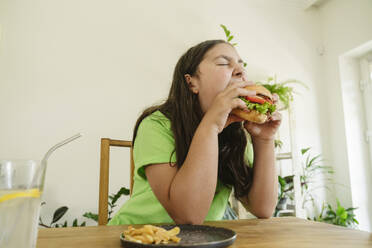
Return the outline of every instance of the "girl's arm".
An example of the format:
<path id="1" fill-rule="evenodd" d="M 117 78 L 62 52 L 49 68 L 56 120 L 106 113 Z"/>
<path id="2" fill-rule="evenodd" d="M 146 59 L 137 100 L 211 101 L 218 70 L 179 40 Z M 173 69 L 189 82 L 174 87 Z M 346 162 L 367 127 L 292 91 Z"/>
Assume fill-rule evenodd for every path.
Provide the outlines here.
<path id="1" fill-rule="evenodd" d="M 277 202 L 278 188 L 277 175 L 275 167 L 274 140 L 263 140 L 255 138 L 252 138 L 252 140 L 254 151 L 253 180 L 252 185 L 248 194 L 240 199 L 247 210 L 259 218 L 267 218 L 271 217 L 275 209 Z"/>
<path id="2" fill-rule="evenodd" d="M 201 224 L 204 220 L 208 212 L 215 193 L 217 183 L 218 171 L 218 135 L 223 129 L 227 123 L 228 116 L 232 109 L 237 108 L 246 108 L 245 103 L 237 97 L 242 95 L 244 96 L 252 93 L 242 88 L 248 84 L 248 82 L 232 83 L 222 92 L 216 96 L 210 109 L 206 112 L 195 133 L 193 138 L 186 159 L 179 170 L 176 166 L 172 167 L 167 164 L 159 164 L 146 166 L 145 169 L 146 176 L 155 195 L 173 220 L 177 223 Z"/>
<path id="3" fill-rule="evenodd" d="M 274 137 L 276 131 L 280 125 L 281 121 L 281 115 L 276 111 L 267 123 L 260 125 L 252 123 L 245 123 L 245 127 L 250 134 L 252 138 L 254 153 L 253 176 L 252 186 L 246 196 L 242 197 L 240 200 L 247 210 L 259 218 L 267 218 L 271 217 L 275 209 L 277 203 L 278 187 L 277 175 L 275 166 Z"/>
<path id="4" fill-rule="evenodd" d="M 201 122 L 196 131 L 190 147 L 189 152 L 184 163 L 180 169 L 175 166 L 171 167 L 167 164 L 158 164 L 145 167 L 146 176 L 154 193 L 160 202 L 167 211 L 171 218 L 178 224 L 201 224 L 205 219 L 214 196 L 217 182 L 218 158 L 218 132 L 208 126 L 205 122 Z"/>

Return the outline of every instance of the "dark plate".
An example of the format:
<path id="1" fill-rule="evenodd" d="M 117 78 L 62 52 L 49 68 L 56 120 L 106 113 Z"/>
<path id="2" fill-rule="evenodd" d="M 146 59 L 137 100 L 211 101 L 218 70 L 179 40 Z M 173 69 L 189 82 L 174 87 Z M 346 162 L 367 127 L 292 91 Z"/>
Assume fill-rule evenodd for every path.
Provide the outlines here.
<path id="1" fill-rule="evenodd" d="M 180 227 L 180 232 L 177 236 L 181 238 L 181 240 L 179 243 L 159 244 L 142 244 L 125 240 L 122 233 L 120 237 L 122 246 L 128 248 L 137 248 L 152 247 L 175 248 L 190 247 L 195 248 L 199 247 L 201 248 L 212 247 L 217 248 L 226 247 L 230 245 L 235 241 L 236 237 L 236 233 L 232 230 L 224 228 L 204 225 L 163 225 L 159 226 L 168 230 L 173 228 L 176 226 Z"/>

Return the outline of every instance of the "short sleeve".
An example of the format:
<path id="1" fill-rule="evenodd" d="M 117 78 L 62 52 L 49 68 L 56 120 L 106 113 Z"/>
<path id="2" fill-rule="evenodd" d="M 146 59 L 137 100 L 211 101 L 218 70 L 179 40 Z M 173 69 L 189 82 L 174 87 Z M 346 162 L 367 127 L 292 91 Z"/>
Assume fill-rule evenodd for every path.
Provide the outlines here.
<path id="1" fill-rule="evenodd" d="M 249 167 L 253 167 L 254 158 L 253 145 L 251 141 L 251 140 L 250 136 L 247 136 L 247 143 L 245 151 L 245 161 L 248 165 Z"/>
<path id="2" fill-rule="evenodd" d="M 141 123 L 138 129 L 136 138 L 134 143 L 133 152 L 134 163 L 135 165 L 135 170 L 140 177 L 146 179 L 144 168 L 146 165 L 153 164 L 163 163 L 176 162 L 174 138 L 171 128 L 170 122 L 159 110 L 151 115 L 145 118 Z"/>

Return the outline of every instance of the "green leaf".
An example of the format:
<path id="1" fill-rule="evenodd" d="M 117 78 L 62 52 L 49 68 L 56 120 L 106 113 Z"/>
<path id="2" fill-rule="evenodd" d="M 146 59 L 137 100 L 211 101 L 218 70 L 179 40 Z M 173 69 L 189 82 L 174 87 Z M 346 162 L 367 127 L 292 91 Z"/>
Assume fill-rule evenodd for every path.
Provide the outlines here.
<path id="1" fill-rule="evenodd" d="M 282 186 L 280 187 L 284 187 L 286 185 L 286 181 L 284 180 L 285 179 L 280 176 L 278 176 L 278 180 L 280 185 Z"/>
<path id="2" fill-rule="evenodd" d="M 53 219 L 51 223 L 51 224 L 55 223 L 62 218 L 64 214 L 68 211 L 68 207 L 67 206 L 63 206 L 59 208 L 54 212 L 53 217 Z"/>
<path id="3" fill-rule="evenodd" d="M 310 88 L 304 83 L 298 80 L 294 79 L 290 79 L 286 80 L 280 83 L 283 85 L 294 84 L 299 84 L 305 88 L 308 89 Z"/>
<path id="4" fill-rule="evenodd" d="M 86 226 L 86 222 L 85 221 L 79 226 L 83 227 L 81 226 Z"/>
<path id="5" fill-rule="evenodd" d="M 78 226 L 78 220 L 75 218 L 73 222 L 73 225 L 71 226 L 76 227 Z"/>
<path id="6" fill-rule="evenodd" d="M 332 209 L 328 209 L 326 212 L 327 215 L 336 217 L 336 211 L 335 213 Z"/>
<path id="7" fill-rule="evenodd" d="M 348 212 L 352 212 L 357 209 L 359 208 L 354 208 L 352 207 L 345 210 Z"/>
<path id="8" fill-rule="evenodd" d="M 243 66 L 246 67 L 247 65 L 246 61 L 245 63 L 244 61 Z"/>
<path id="9" fill-rule="evenodd" d="M 341 219 L 346 220 L 348 217 L 348 213 L 345 211 L 343 212 L 342 213 L 340 216 Z"/>
<path id="10" fill-rule="evenodd" d="M 113 194 L 112 203 L 113 204 L 115 204 L 118 199 L 123 195 L 128 195 L 130 194 L 130 190 L 124 187 L 122 187 L 114 196 Z"/>
<path id="11" fill-rule="evenodd" d="M 288 175 L 290 176 L 285 176 L 284 179 L 286 182 L 287 183 L 293 183 L 293 181 L 294 175 Z"/>
<path id="12" fill-rule="evenodd" d="M 262 114 L 271 113 L 275 111 L 276 106 L 267 102 L 263 103 L 265 104 L 260 104 L 251 102 L 243 97 L 239 97 L 240 99 L 244 101 L 248 109 L 252 109 L 256 110 L 260 113 Z"/>
<path id="13" fill-rule="evenodd" d="M 334 173 L 333 169 L 334 168 L 330 166 L 326 166 L 318 165 L 313 167 L 309 169 L 308 168 L 308 172 L 311 172 L 317 170 L 324 170 L 322 171 L 326 170 L 327 173 Z"/>
<path id="14" fill-rule="evenodd" d="M 233 43 L 230 45 L 236 46 L 237 44 L 238 43 Z"/>
<path id="15" fill-rule="evenodd" d="M 84 215 L 82 216 L 95 221 L 98 222 L 98 214 L 96 214 L 89 212 L 87 212 L 83 214 Z"/>
<path id="16" fill-rule="evenodd" d="M 67 227 L 67 220 L 66 220 L 63 225 L 62 227 Z"/>
<path id="17" fill-rule="evenodd" d="M 340 201 L 337 199 L 336 198 L 337 204 L 337 208 L 341 207 Z"/>
<path id="18" fill-rule="evenodd" d="M 285 109 L 289 107 L 289 103 L 293 100 L 293 95 L 292 93 L 293 89 L 294 88 L 285 86 L 285 83 L 278 83 L 270 81 L 268 81 L 268 83 L 262 85 L 265 87 L 269 90 L 272 94 L 275 93 L 278 95 L 280 100 L 283 104 Z M 273 78 L 269 78 L 269 80 L 271 79 Z"/>
<path id="19" fill-rule="evenodd" d="M 312 148 L 310 147 L 302 149 L 301 150 L 302 155 L 303 155 Z"/>
<path id="20" fill-rule="evenodd" d="M 230 32 L 226 27 L 226 26 L 221 24 L 220 26 L 222 27 L 225 33 L 227 39 L 229 36 Z"/>
<path id="21" fill-rule="evenodd" d="M 310 167 L 315 163 L 317 159 L 321 157 L 320 153 L 319 155 L 316 156 L 312 158 L 308 164 L 307 163 L 306 167 Z"/>
<path id="22" fill-rule="evenodd" d="M 230 42 L 234 37 L 235 36 L 229 36 L 228 40 L 226 41 Z"/>
<path id="23" fill-rule="evenodd" d="M 343 207 L 339 205 L 338 206 L 338 207 L 336 211 L 336 215 L 343 219 L 346 219 L 348 214 L 347 213 L 344 207 Z"/>
<path id="24" fill-rule="evenodd" d="M 274 143 L 275 149 L 277 147 L 281 148 L 283 144 L 284 143 L 280 140 L 276 139 L 275 141 L 274 139 Z"/>
<path id="25" fill-rule="evenodd" d="M 334 219 L 331 217 L 326 217 L 324 218 L 323 219 L 323 220 L 328 221 L 330 221 Z"/>

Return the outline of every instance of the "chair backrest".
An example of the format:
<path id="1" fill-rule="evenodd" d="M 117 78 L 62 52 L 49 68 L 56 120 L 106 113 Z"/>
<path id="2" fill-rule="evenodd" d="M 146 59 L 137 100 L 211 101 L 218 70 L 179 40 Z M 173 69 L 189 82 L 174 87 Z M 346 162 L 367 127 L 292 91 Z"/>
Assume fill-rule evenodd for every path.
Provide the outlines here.
<path id="1" fill-rule="evenodd" d="M 133 155 L 132 142 L 123 140 L 115 140 L 107 138 L 101 138 L 101 146 L 100 169 L 100 174 L 99 197 L 98 221 L 98 225 L 106 225 L 108 221 L 108 206 L 109 184 L 109 166 L 110 150 L 110 146 L 122 147 L 126 147 L 130 148 L 130 195 L 132 192 L 133 186 L 134 164 L 133 159 Z"/>

